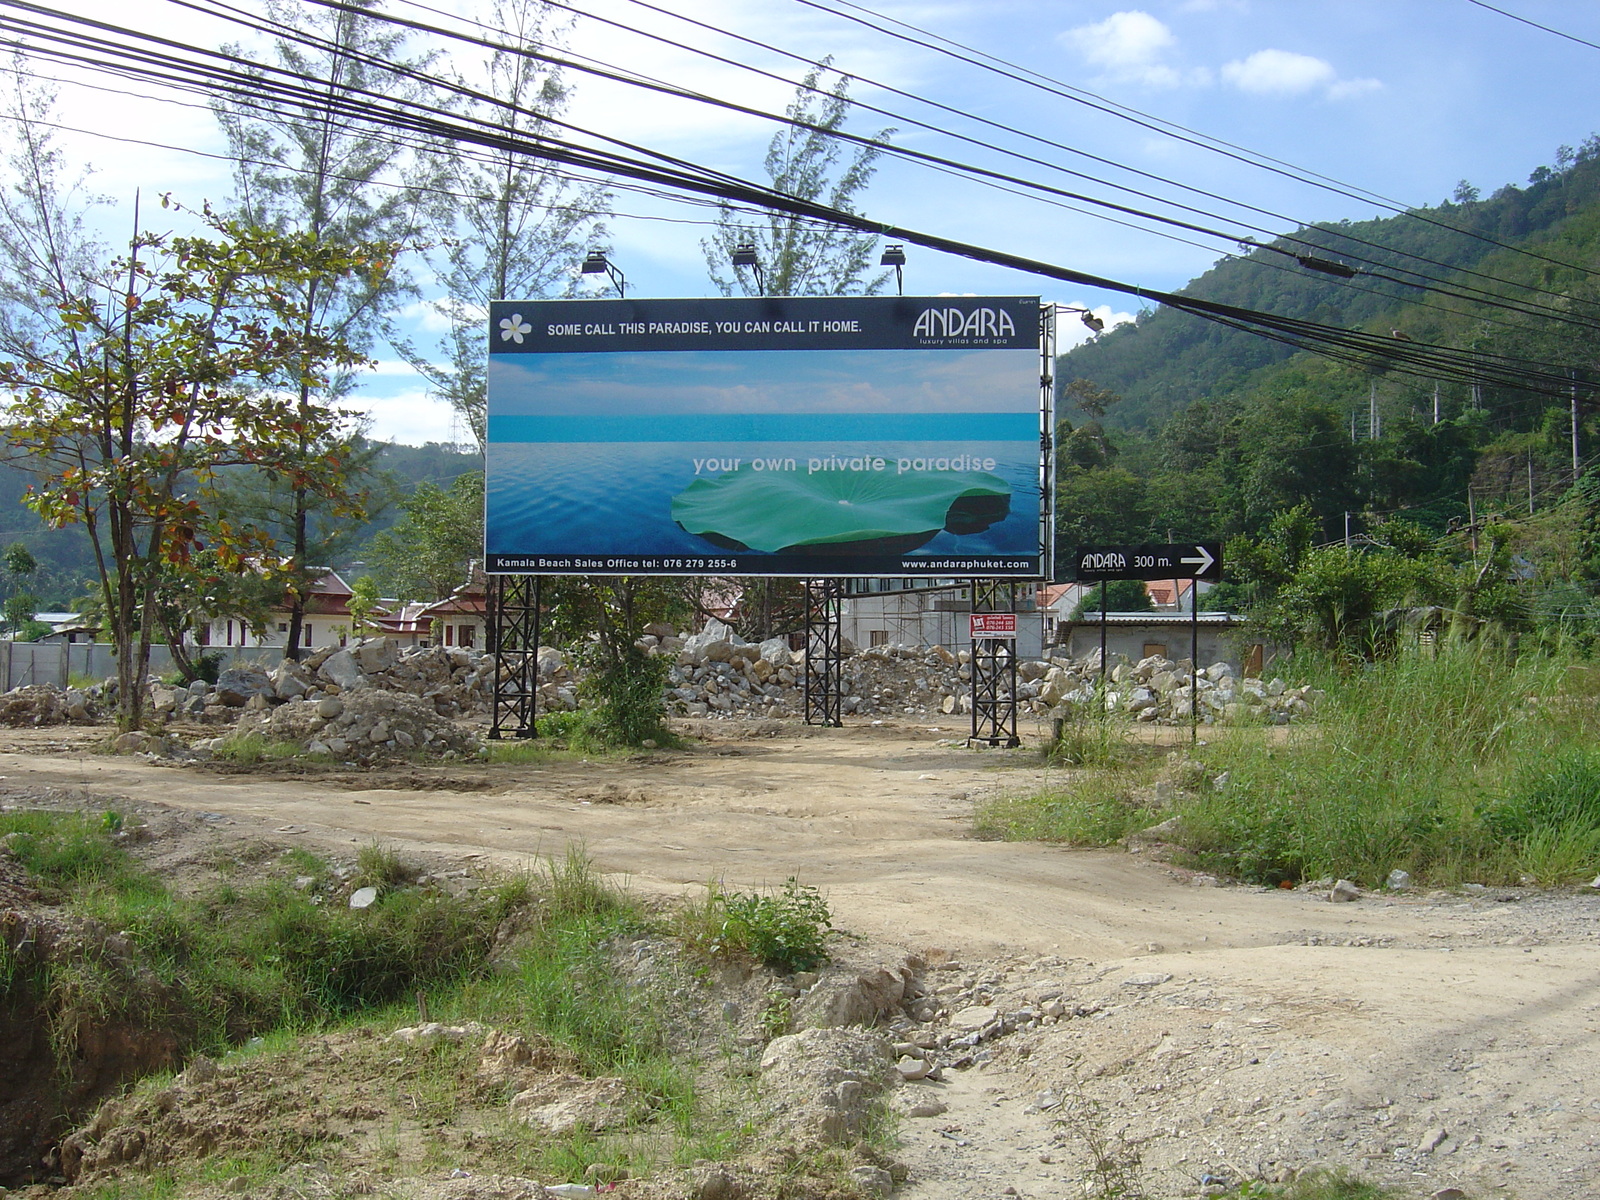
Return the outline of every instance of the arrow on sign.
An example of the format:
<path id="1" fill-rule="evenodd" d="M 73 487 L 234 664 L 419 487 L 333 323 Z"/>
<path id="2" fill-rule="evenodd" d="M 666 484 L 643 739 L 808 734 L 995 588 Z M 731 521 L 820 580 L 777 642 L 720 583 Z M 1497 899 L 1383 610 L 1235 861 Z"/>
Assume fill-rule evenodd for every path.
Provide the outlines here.
<path id="1" fill-rule="evenodd" d="M 1198 568 L 1195 573 L 1197 577 L 1205 575 L 1215 560 L 1203 545 L 1194 547 L 1200 557 L 1184 557 L 1179 560 L 1182 564 L 1195 564 Z"/>

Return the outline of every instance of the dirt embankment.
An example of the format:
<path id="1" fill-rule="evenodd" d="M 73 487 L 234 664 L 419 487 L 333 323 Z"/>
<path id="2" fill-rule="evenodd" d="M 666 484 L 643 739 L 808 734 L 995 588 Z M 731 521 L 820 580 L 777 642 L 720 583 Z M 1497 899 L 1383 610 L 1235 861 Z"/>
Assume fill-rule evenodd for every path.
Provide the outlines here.
<path id="1" fill-rule="evenodd" d="M 896 1094 L 908 1113 L 901 1126 L 907 1178 L 896 1195 L 929 1199 L 964 1194 L 1064 1195 L 1093 1153 L 1116 1152 L 1155 1195 L 1194 1195 L 1204 1179 L 1276 1178 L 1311 1166 L 1342 1167 L 1422 1196 L 1451 1185 L 1471 1196 L 1575 1196 L 1600 1193 L 1600 1104 L 1590 1070 L 1600 1022 L 1600 944 L 1592 930 L 1600 895 L 1506 890 L 1364 898 L 1339 906 L 1307 893 L 1195 886 L 1186 874 L 1134 855 L 973 840 L 972 806 L 991 793 L 1062 780 L 1006 754 L 961 749 L 953 723 L 810 730 L 776 723 L 716 726 L 692 753 L 644 755 L 638 761 L 375 771 L 223 771 L 80 754 L 69 730 L 5 733 L 0 800 L 13 804 L 48 795 L 187 815 L 192 834 L 164 851 L 171 873 L 215 871 L 206 857 L 254 841 L 347 855 L 376 838 L 439 866 L 513 865 L 581 842 L 600 867 L 645 894 L 683 896 L 711 878 L 744 889 L 796 876 L 825 890 L 840 926 L 860 937 L 851 955 L 890 963 L 921 955 L 932 1004 L 888 1032 L 901 1042 L 932 1041 L 940 1079 L 907 1083 Z"/>

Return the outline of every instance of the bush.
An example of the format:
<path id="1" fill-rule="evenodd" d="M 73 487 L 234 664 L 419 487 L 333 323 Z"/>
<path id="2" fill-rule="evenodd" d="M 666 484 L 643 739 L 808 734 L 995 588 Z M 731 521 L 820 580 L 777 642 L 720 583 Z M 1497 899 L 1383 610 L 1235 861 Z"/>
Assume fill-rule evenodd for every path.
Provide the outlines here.
<path id="1" fill-rule="evenodd" d="M 1482 807 L 1481 814 L 1485 824 L 1495 836 L 1522 842 L 1534 834 L 1561 831 L 1591 833 L 1600 830 L 1600 749 L 1570 748 L 1536 764 L 1514 780 L 1508 793 Z"/>
<path id="2" fill-rule="evenodd" d="M 778 892 L 727 894 L 716 888 L 713 895 L 723 914 L 716 949 L 747 953 L 773 968 L 788 971 L 809 969 L 827 960 L 824 939 L 832 925 L 830 908 L 815 887 L 799 884 L 797 878 L 791 875 Z"/>
<path id="3" fill-rule="evenodd" d="M 573 739 L 577 744 L 596 749 L 643 746 L 646 742 L 669 744 L 676 740 L 666 728 L 664 691 L 670 672 L 669 658 L 649 655 L 631 644 L 616 661 L 604 661 L 598 654 L 591 656 L 588 673 L 579 687 L 580 694 L 588 703 Z"/>

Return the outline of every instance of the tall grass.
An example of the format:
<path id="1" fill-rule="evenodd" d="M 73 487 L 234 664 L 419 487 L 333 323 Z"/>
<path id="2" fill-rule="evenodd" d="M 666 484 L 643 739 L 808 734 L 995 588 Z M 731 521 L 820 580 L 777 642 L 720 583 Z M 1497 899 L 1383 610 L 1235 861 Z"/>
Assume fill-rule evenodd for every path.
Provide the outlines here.
<path id="1" fill-rule="evenodd" d="M 1205 764 L 1228 781 L 1182 805 L 1179 840 L 1196 864 L 1264 883 L 1337 875 L 1377 887 L 1395 867 L 1436 882 L 1512 880 L 1527 872 L 1548 883 L 1563 882 L 1598 863 L 1582 841 L 1600 822 L 1568 813 L 1524 824 L 1513 837 L 1485 817 L 1528 789 L 1530 780 L 1552 756 L 1594 739 L 1596 719 L 1561 661 L 1531 654 L 1515 660 L 1492 648 L 1455 647 L 1433 656 L 1408 655 L 1352 673 L 1328 672 L 1319 681 L 1327 691 L 1314 722 L 1295 728 L 1283 742 L 1245 730 L 1225 732 L 1203 751 Z"/>
<path id="2" fill-rule="evenodd" d="M 1325 691 L 1311 719 L 1292 727 L 1213 727 L 1195 753 L 1205 780 L 1176 779 L 1171 811 L 1181 818 L 1171 836 L 1191 865 L 1266 885 L 1339 875 L 1376 888 L 1397 868 L 1432 883 L 1537 881 L 1554 885 L 1593 877 L 1600 869 L 1600 684 L 1597 673 L 1545 655 L 1513 656 L 1496 647 L 1452 646 L 1434 655 L 1410 654 L 1352 669 L 1347 664 L 1298 661 L 1286 672 Z M 1104 846 L 1170 813 L 1144 801 L 1155 773 L 1127 746 L 1109 766 L 1075 771 L 1064 786 L 990 802 L 979 812 L 979 831 L 1004 837 Z"/>

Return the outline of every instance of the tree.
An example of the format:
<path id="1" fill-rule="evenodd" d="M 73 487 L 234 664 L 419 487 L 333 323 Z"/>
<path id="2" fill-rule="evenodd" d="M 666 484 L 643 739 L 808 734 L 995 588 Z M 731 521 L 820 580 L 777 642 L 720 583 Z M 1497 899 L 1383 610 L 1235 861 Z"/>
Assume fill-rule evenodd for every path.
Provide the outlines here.
<path id="1" fill-rule="evenodd" d="M 440 187 L 442 199 L 431 208 L 433 266 L 444 295 L 429 305 L 449 326 L 439 346 L 443 362 L 402 342 L 396 348 L 459 415 L 482 450 L 486 439 L 486 324 L 490 300 L 572 294 L 585 250 L 603 247 L 610 194 L 599 185 L 579 185 L 530 156 L 510 149 L 476 148 L 469 155 L 456 148 L 447 161 Z M 495 102 L 482 104 L 481 120 L 519 139 L 539 138 L 547 131 L 549 119 L 565 109 L 570 91 L 558 72 L 533 56 L 497 48 L 483 62 L 473 90 Z M 543 0 L 494 0 L 488 21 L 516 47 L 548 44 L 549 7 Z"/>
<path id="2" fill-rule="evenodd" d="M 315 82 L 322 98 L 260 116 L 261 108 L 219 101 L 213 106 L 233 155 L 237 210 L 244 220 L 281 231 L 299 230 L 317 240 L 352 247 L 386 242 L 397 252 L 417 236 L 417 191 L 399 186 L 397 174 L 407 161 L 402 142 L 349 122 L 336 104 L 376 90 L 402 99 L 419 93 L 422 85 L 407 71 L 427 69 L 431 59 L 404 60 L 402 54 L 404 35 L 368 17 L 361 9 L 373 7 L 375 0 L 357 0 L 351 8 L 306 8 L 273 0 L 267 6 L 274 22 L 292 31 L 272 43 L 277 66 Z M 297 283 L 301 337 L 320 327 L 363 352 L 408 284 L 390 260 L 373 260 L 365 268 L 333 276 L 310 276 Z M 298 584 L 290 588 L 291 608 L 285 657 L 299 658 L 312 535 L 314 492 L 294 485 L 290 496 L 289 541 Z M 300 425 L 307 430 L 352 390 L 354 374 L 336 369 L 314 386 L 307 377 L 295 386 Z M 348 428 L 328 425 L 327 436 L 348 442 Z M 302 455 L 321 448 L 305 433 Z M 377 63 L 394 63 L 400 70 L 383 69 Z"/>
<path id="3" fill-rule="evenodd" d="M 352 593 L 347 605 L 352 621 L 352 635 L 358 638 L 365 636 L 370 626 L 370 621 L 373 613 L 378 610 L 379 598 L 379 589 L 376 581 L 371 575 L 362 575 L 351 585 Z"/>
<path id="4" fill-rule="evenodd" d="M 723 204 L 714 235 L 701 242 L 711 279 L 724 295 L 874 295 L 883 288 L 891 276 L 886 272 L 867 278 L 877 237 L 813 223 L 797 216 L 773 212 L 754 218 Z M 852 213 L 855 199 L 869 184 L 882 148 L 895 130 L 881 129 L 867 146 L 859 146 L 842 166 L 843 145 L 833 134 L 842 129 L 850 108 L 848 75 L 838 74 L 830 89 L 820 86 L 831 60 L 826 59 L 808 72 L 784 114 L 795 124 L 784 125 L 772 138 L 763 164 L 773 190 Z M 731 276 L 723 273 L 736 247 L 753 243 L 761 265 L 761 287 L 750 268 L 733 268 Z"/>
<path id="5" fill-rule="evenodd" d="M 373 268 L 389 248 L 353 252 L 304 233 L 278 233 L 208 211 L 198 214 L 210 236 L 139 235 L 92 285 L 65 299 L 55 320 L 20 358 L 0 363 L 0 384 L 13 392 L 9 438 L 40 471 L 27 503 L 50 525 L 84 525 L 94 547 L 104 622 L 117 648 L 118 725 L 132 730 L 142 723 L 145 675 L 159 620 L 156 602 L 167 570 L 188 565 L 208 545 L 226 569 L 238 571 L 274 549 L 266 532 L 221 518 L 213 507 L 220 470 L 244 465 L 280 473 L 309 494 L 344 503 L 342 412 L 299 405 L 296 385 L 324 386 L 331 372 L 351 369 L 363 360 L 344 339 L 309 317 L 303 298 L 313 279 L 331 280 Z"/>
<path id="6" fill-rule="evenodd" d="M 467 472 L 457 477 L 446 490 L 425 480 L 419 483 L 412 495 L 400 503 L 405 513 L 393 527 L 374 536 L 366 554 L 384 591 L 405 600 L 441 600 L 466 581 L 471 560 L 482 558 L 484 543 L 484 478 L 482 472 Z"/>
<path id="7" fill-rule="evenodd" d="M 1145 583 L 1135 580 L 1118 580 L 1105 583 L 1106 612 L 1153 612 L 1155 607 Z M 1094 620 L 1101 609 L 1100 589 L 1096 588 L 1082 595 L 1069 615 L 1069 620 Z"/>

